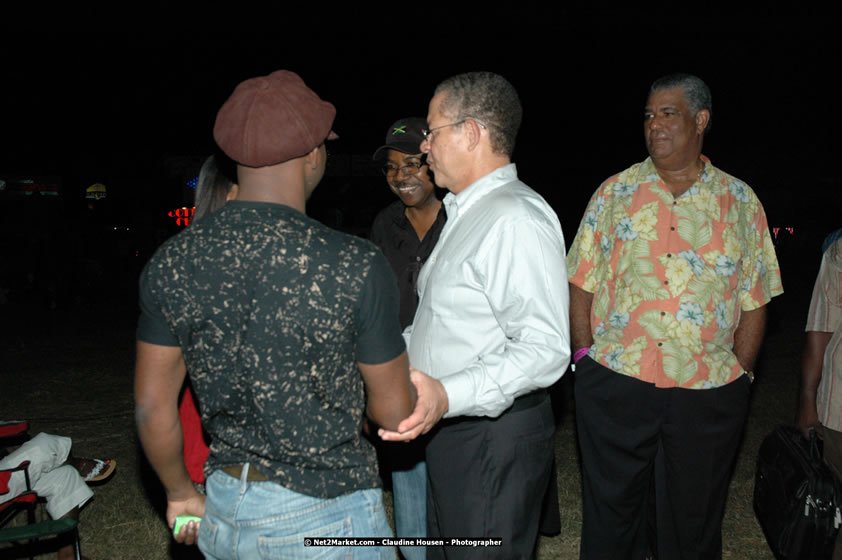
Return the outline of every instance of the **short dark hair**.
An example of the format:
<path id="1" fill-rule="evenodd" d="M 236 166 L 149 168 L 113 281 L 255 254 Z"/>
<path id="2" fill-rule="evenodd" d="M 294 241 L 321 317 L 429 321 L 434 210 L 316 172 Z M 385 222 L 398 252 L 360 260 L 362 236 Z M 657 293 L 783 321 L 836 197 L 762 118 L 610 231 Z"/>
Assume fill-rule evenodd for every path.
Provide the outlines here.
<path id="1" fill-rule="evenodd" d="M 686 100 L 694 116 L 701 110 L 707 110 L 710 116 L 704 131 L 706 133 L 710 130 L 712 123 L 712 96 L 710 90 L 704 81 L 695 75 L 684 73 L 674 73 L 656 79 L 652 84 L 649 91 L 650 94 L 660 90 L 669 89 L 679 87 L 683 89 Z"/>
<path id="2" fill-rule="evenodd" d="M 516 137 L 522 120 L 522 107 L 516 91 L 510 82 L 498 74 L 483 71 L 460 74 L 447 79 L 440 83 L 435 90 L 435 94 L 445 93 L 440 109 L 442 113 L 457 121 L 470 118 L 479 121 L 488 128 L 492 149 L 511 157 L 514 150 Z"/>

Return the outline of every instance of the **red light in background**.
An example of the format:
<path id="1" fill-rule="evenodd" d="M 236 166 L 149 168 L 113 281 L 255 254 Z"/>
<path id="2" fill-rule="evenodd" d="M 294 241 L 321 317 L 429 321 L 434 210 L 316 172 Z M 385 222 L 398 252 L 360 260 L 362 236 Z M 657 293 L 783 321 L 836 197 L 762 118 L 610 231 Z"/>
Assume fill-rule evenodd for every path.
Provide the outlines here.
<path id="1" fill-rule="evenodd" d="M 170 211 L 168 214 L 169 217 L 176 219 L 176 224 L 179 226 L 188 226 L 195 212 L 195 207 L 183 207 Z"/>

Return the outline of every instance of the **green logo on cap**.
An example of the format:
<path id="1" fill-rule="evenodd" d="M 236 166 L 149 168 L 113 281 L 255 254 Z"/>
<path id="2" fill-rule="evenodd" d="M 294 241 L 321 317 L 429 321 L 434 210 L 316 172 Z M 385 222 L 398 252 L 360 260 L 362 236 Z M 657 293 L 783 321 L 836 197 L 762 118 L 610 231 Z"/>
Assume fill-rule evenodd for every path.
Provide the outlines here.
<path id="1" fill-rule="evenodd" d="M 393 128 L 393 135 L 402 134 L 406 133 L 406 125 L 404 125 L 397 127 Z"/>

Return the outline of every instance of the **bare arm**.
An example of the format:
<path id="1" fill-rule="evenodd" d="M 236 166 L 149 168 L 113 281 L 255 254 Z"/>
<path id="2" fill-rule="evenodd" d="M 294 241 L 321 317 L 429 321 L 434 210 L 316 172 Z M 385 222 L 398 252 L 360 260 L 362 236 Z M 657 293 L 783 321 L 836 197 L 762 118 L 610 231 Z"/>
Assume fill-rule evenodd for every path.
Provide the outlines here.
<path id="1" fill-rule="evenodd" d="M 748 371 L 752 371 L 761 346 L 765 330 L 766 314 L 766 306 L 749 311 L 742 312 L 739 323 L 734 335 L 734 353 L 738 361 L 743 368 Z"/>
<path id="2" fill-rule="evenodd" d="M 171 528 L 176 516 L 183 514 L 204 516 L 204 498 L 194 489 L 183 460 L 183 435 L 178 410 L 178 396 L 186 375 L 186 368 L 180 347 L 161 346 L 138 341 L 135 377 L 136 420 L 141 443 L 148 460 L 160 479 L 166 491 L 168 503 L 167 520 Z M 195 541 L 195 530 L 186 535 L 182 530 L 180 541 L 192 545 Z"/>
<path id="3" fill-rule="evenodd" d="M 826 332 L 808 331 L 802 359 L 801 386 L 798 411 L 795 422 L 796 426 L 800 428 L 805 437 L 809 437 L 809 430 L 818 428 L 820 424 L 818 418 L 816 403 L 817 390 L 822 377 L 822 368 L 825 351 L 833 333 Z"/>
<path id="4" fill-rule="evenodd" d="M 582 348 L 590 346 L 593 342 L 593 338 L 590 319 L 591 308 L 594 295 L 572 284 L 569 284 L 570 302 L 570 318 L 571 340 L 574 352 Z"/>
<path id="5" fill-rule="evenodd" d="M 409 367 L 407 354 L 404 350 L 396 359 L 380 364 L 365 364 L 358 361 L 358 366 L 361 372 L 366 386 L 368 398 L 367 409 L 367 415 L 379 425 L 389 429 L 396 429 L 400 421 L 409 416 L 416 403 L 416 395 L 415 390 L 409 380 Z"/>
<path id="6" fill-rule="evenodd" d="M 417 402 L 411 416 L 401 421 L 395 431 L 379 429 L 378 434 L 384 441 L 409 441 L 429 431 L 442 417 L 448 411 L 449 403 L 447 392 L 441 382 L 427 374 L 413 368 L 411 372 L 411 380 L 417 391 Z"/>

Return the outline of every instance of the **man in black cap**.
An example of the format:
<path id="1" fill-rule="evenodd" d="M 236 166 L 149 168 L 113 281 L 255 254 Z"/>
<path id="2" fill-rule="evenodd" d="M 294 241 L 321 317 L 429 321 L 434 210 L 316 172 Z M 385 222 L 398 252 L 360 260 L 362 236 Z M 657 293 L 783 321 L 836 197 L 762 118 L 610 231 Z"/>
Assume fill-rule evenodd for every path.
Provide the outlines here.
<path id="1" fill-rule="evenodd" d="M 419 271 L 431 253 L 446 221 L 446 213 L 441 202 L 436 196 L 433 178 L 420 147 L 426 122 L 422 117 L 411 117 L 398 120 L 388 129 L 384 145 L 375 151 L 373 158 L 380 163 L 390 189 L 400 198 L 377 214 L 372 227 L 370 239 L 381 248 L 395 273 L 400 294 L 400 321 L 402 330 L 412 322 L 418 302 L 416 287 Z M 426 537 L 426 466 L 424 460 L 425 439 L 408 444 L 386 443 L 380 448 L 383 461 L 392 474 L 396 531 L 398 537 Z M 400 550 L 407 560 L 424 559 L 426 554 L 425 548 L 404 546 Z"/>
<path id="2" fill-rule="evenodd" d="M 238 164 L 238 198 L 163 244 L 147 265 L 140 279 L 140 305 L 135 386 L 138 427 L 144 450 L 167 491 L 169 525 L 181 514 L 202 516 L 201 524 L 189 523 L 176 538 L 189 544 L 197 540 L 207 558 L 256 558 L 260 556 L 307 555 L 305 536 L 390 536 L 384 512 L 374 449 L 360 436 L 363 410 L 377 423 L 394 428 L 416 403 L 397 315 L 398 293 L 387 261 L 372 243 L 330 229 L 304 215 L 306 200 L 321 180 L 326 164 L 325 140 L 337 137 L 331 129 L 336 109 L 320 99 L 295 73 L 280 71 L 240 83 L 218 113 L 213 134 L 219 147 Z M 177 397 L 187 370 L 198 398 L 203 425 L 213 440 L 205 467 L 207 501 L 194 490 L 182 459 Z M 391 557 L 394 549 L 353 548 L 354 558 Z"/>
<path id="3" fill-rule="evenodd" d="M 391 190 L 400 198 L 376 215 L 371 231 L 370 239 L 379 246 L 389 261 L 397 278 L 400 295 L 400 320 L 402 329 L 411 324 L 418 301 L 416 282 L 419 270 L 430 254 L 447 219 L 441 202 L 436 196 L 433 176 L 426 163 L 426 157 L 420 150 L 420 145 L 423 140 L 422 131 L 426 126 L 426 120 L 418 116 L 397 120 L 387 131 L 385 143 L 374 154 L 374 159 L 382 163 L 382 171 Z"/>

